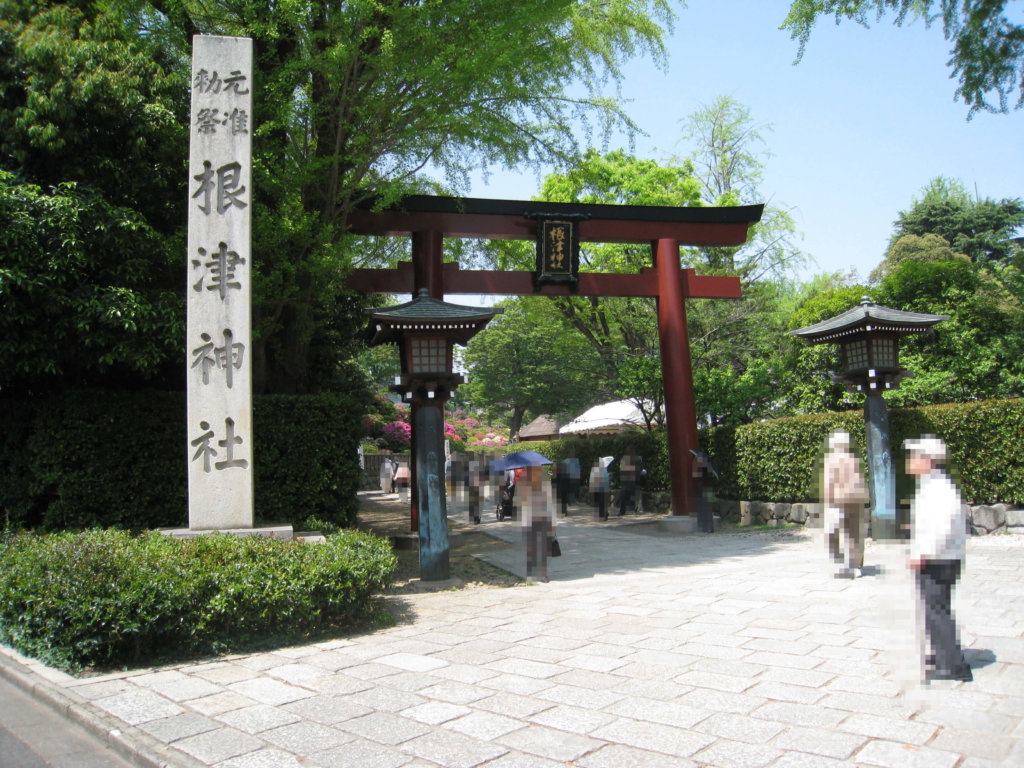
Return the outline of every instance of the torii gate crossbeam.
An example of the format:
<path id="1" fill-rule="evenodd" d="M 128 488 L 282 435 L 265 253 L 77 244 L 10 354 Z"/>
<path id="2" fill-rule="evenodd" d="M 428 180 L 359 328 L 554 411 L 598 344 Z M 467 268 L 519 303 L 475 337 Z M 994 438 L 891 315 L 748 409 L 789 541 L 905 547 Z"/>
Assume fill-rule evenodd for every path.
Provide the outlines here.
<path id="1" fill-rule="evenodd" d="M 349 213 L 349 231 L 361 235 L 412 236 L 412 262 L 401 262 L 397 269 L 356 269 L 346 280 L 346 288 L 369 293 L 416 293 L 423 287 L 436 300 L 447 294 L 637 296 L 657 299 L 673 515 L 688 515 L 695 505 L 691 450 L 699 448 L 685 307 L 686 298 L 741 298 L 739 278 L 696 275 L 693 269 L 681 269 L 679 245 L 726 247 L 742 245 L 746 240 L 749 226 L 761 219 L 763 205 L 722 208 L 575 204 L 418 196 L 409 196 L 385 210 L 359 209 Z M 455 264 L 442 264 L 443 238 L 454 237 L 536 240 L 537 217 L 570 216 L 579 221 L 579 242 L 650 243 L 654 265 L 635 274 L 580 273 L 576 292 L 563 285 L 534 286 L 534 272 L 462 270 Z M 412 528 L 418 527 L 414 488 Z"/>

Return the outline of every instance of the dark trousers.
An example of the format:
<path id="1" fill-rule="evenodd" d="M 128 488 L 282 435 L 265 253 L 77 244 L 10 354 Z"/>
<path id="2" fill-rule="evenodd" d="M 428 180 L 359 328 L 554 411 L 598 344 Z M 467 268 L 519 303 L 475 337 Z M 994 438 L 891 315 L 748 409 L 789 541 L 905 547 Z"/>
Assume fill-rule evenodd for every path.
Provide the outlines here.
<path id="1" fill-rule="evenodd" d="M 635 499 L 637 488 L 636 482 L 623 482 L 620 493 L 619 516 L 624 515 L 628 506 L 635 509 Z"/>
<path id="2" fill-rule="evenodd" d="M 952 589 L 959 577 L 961 569 L 961 562 L 956 560 L 926 560 L 921 570 L 917 572 L 917 582 L 923 605 L 926 635 L 934 653 L 936 670 L 940 672 L 956 672 L 962 669 L 964 663 L 961 646 L 958 641 L 956 628 L 951 606 Z"/>
<path id="3" fill-rule="evenodd" d="M 552 525 L 550 518 L 533 518 L 530 526 L 526 530 L 526 570 L 527 576 L 538 576 L 542 578 L 547 578 L 547 563 Z"/>
<path id="4" fill-rule="evenodd" d="M 597 508 L 599 518 L 603 519 L 607 518 L 608 512 L 608 504 L 610 492 L 606 491 L 593 491 L 593 497 L 594 503 Z"/>
<path id="5" fill-rule="evenodd" d="M 567 516 L 567 509 L 569 501 L 570 489 L 570 481 L 568 477 L 558 476 L 555 482 L 555 490 L 561 516 Z"/>

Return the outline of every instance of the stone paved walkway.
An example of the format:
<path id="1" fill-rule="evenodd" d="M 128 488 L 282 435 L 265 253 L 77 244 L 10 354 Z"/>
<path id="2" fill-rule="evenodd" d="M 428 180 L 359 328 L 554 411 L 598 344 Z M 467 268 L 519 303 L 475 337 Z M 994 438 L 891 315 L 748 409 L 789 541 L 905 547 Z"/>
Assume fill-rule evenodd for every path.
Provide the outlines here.
<path id="1" fill-rule="evenodd" d="M 558 528 L 564 556 L 551 562 L 550 583 L 511 589 L 472 589 L 389 597 L 398 622 L 391 628 L 335 641 L 77 680 L 4 650 L 3 665 L 37 686 L 38 691 L 126 741 L 147 764 L 228 768 L 427 768 L 565 768 L 876 766 L 938 768 L 1024 765 L 1024 536 L 974 538 L 955 605 L 976 681 L 921 686 L 911 584 L 904 545 L 869 545 L 867 576 L 854 581 L 834 581 L 826 569 L 823 545 L 814 534 L 789 532 L 665 535 L 653 525 L 601 526 L 581 521 Z M 515 525 L 491 523 L 481 527 L 510 542 L 509 548 L 486 555 L 503 568 L 522 569 Z"/>

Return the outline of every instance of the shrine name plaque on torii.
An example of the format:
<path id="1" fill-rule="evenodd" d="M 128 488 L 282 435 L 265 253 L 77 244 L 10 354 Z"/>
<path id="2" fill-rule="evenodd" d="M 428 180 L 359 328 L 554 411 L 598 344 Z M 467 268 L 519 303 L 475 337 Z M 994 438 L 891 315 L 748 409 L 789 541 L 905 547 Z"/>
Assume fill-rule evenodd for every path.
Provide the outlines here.
<path id="1" fill-rule="evenodd" d="M 764 205 L 725 207 L 677 207 L 560 203 L 425 196 L 407 196 L 384 210 L 358 208 L 349 213 L 349 231 L 357 235 L 410 236 L 412 240 L 412 262 L 403 262 L 393 269 L 355 269 L 346 279 L 346 288 L 367 293 L 416 294 L 424 288 L 430 297 L 443 300 L 446 294 L 651 297 L 656 298 L 664 390 L 673 516 L 689 516 L 695 508 L 691 450 L 699 449 L 685 304 L 687 298 L 741 298 L 740 280 L 735 277 L 696 275 L 693 269 L 682 269 L 679 246 L 735 247 L 746 242 L 749 227 L 760 220 Z M 574 283 L 538 283 L 536 271 L 461 270 L 457 264 L 442 262 L 443 241 L 445 237 L 537 240 L 538 227 L 545 222 L 570 225 L 579 242 L 642 243 L 651 245 L 653 266 L 636 273 L 578 273 Z M 418 525 L 413 491 L 412 529 Z"/>

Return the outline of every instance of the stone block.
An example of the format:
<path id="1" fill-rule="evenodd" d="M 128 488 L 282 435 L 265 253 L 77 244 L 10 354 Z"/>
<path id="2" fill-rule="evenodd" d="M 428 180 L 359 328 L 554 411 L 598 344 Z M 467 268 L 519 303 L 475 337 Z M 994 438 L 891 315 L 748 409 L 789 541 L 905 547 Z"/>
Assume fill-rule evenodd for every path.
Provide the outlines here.
<path id="1" fill-rule="evenodd" d="M 752 525 L 753 513 L 751 502 L 745 500 L 740 502 L 740 525 Z"/>
<path id="2" fill-rule="evenodd" d="M 658 521 L 658 528 L 669 533 L 683 534 L 681 533 L 694 533 L 697 529 L 697 517 L 692 515 L 682 516 L 670 515 Z"/>
<path id="3" fill-rule="evenodd" d="M 972 531 L 977 534 L 986 534 L 994 531 L 1006 524 L 1005 509 L 1002 505 L 989 506 L 987 505 L 980 505 L 970 509 L 970 519 Z"/>
<path id="4" fill-rule="evenodd" d="M 749 502 L 751 506 L 750 524 L 755 525 L 766 523 L 771 518 L 772 508 L 771 503 L 756 500 Z"/>
<path id="5" fill-rule="evenodd" d="M 785 502 L 777 502 L 772 505 L 771 512 L 771 519 L 781 522 L 786 521 L 791 511 L 792 504 Z"/>
<path id="6" fill-rule="evenodd" d="M 1019 527 L 1024 526 L 1024 509 L 1007 509 L 1005 513 L 1006 526 Z"/>
<path id="7" fill-rule="evenodd" d="M 741 516 L 741 502 L 729 499 L 716 499 L 713 506 L 714 513 L 725 520 L 738 520 Z"/>
<path id="8" fill-rule="evenodd" d="M 786 518 L 788 522 L 803 524 L 806 522 L 808 516 L 805 504 L 801 503 L 792 504 L 789 516 Z"/>

